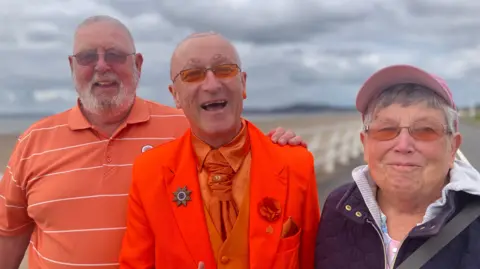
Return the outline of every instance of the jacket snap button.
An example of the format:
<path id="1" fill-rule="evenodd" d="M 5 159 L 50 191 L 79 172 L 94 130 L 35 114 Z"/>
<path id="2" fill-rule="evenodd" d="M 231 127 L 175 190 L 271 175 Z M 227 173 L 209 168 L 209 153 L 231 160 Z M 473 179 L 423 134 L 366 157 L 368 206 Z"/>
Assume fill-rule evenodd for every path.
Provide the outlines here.
<path id="1" fill-rule="evenodd" d="M 358 217 L 362 217 L 362 213 L 358 211 L 354 214 Z"/>
<path id="2" fill-rule="evenodd" d="M 226 256 L 222 256 L 221 258 L 221 262 L 224 264 L 228 263 L 229 262 L 229 258 Z"/>
<path id="3" fill-rule="evenodd" d="M 349 205 L 346 205 L 345 208 L 347 211 L 351 211 L 352 209 L 353 208 Z"/>

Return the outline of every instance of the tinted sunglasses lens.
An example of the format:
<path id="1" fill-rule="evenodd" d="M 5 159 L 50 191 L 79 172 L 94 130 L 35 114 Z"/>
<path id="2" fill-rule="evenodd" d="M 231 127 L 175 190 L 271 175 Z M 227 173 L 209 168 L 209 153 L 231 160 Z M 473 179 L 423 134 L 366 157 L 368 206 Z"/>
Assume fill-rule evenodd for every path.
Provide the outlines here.
<path id="1" fill-rule="evenodd" d="M 187 82 L 198 82 L 203 80 L 205 75 L 205 73 L 203 69 L 188 69 L 190 70 L 185 70 L 180 72 L 180 74 L 182 81 Z"/>
<path id="2" fill-rule="evenodd" d="M 214 72 L 217 78 L 227 78 L 232 77 L 238 74 L 238 70 L 239 72 L 237 65 L 231 64 L 227 65 L 221 65 L 214 68 Z"/>
<path id="3" fill-rule="evenodd" d="M 399 127 L 373 127 L 368 130 L 368 133 L 373 139 L 383 141 L 394 139 L 397 136 L 399 132 Z"/>
<path id="4" fill-rule="evenodd" d="M 444 132 L 444 126 L 439 124 L 435 124 L 431 123 L 433 124 L 428 124 L 416 125 L 412 126 L 411 130 L 411 134 L 414 139 L 424 141 L 432 141 L 437 139 L 441 137 Z"/>
<path id="5" fill-rule="evenodd" d="M 216 66 L 211 69 L 215 76 L 220 79 L 233 77 L 239 73 L 239 67 L 235 64 L 226 64 L 222 65 Z M 198 69 L 190 69 L 181 71 L 180 74 L 182 81 L 187 82 L 199 82 L 204 80 L 206 75 L 206 69 L 196 68 Z"/>
<path id="6" fill-rule="evenodd" d="M 105 62 L 108 64 L 121 64 L 125 63 L 127 56 L 127 55 L 115 53 L 111 53 L 109 52 L 104 55 Z"/>
<path id="7" fill-rule="evenodd" d="M 98 54 L 94 53 L 80 53 L 75 56 L 78 64 L 86 66 L 91 65 L 97 62 L 98 60 Z"/>

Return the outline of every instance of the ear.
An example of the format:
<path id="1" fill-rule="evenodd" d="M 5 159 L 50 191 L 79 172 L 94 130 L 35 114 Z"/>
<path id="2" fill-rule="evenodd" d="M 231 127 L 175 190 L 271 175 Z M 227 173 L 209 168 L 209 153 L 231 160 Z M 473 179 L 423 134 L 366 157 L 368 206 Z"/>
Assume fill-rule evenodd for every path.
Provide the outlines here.
<path id="1" fill-rule="evenodd" d="M 182 109 L 178 92 L 175 89 L 173 84 L 170 84 L 168 87 L 169 91 L 171 94 L 173 98 L 177 109 Z"/>
<path id="2" fill-rule="evenodd" d="M 246 82 L 247 76 L 246 72 L 242 72 L 241 75 L 241 80 L 243 89 L 242 93 L 243 99 L 246 99 L 247 98 L 246 87 Z"/>
<path id="3" fill-rule="evenodd" d="M 368 164 L 368 150 L 366 150 L 366 142 L 367 144 L 366 138 L 366 134 L 362 131 L 359 136 L 361 142 L 363 146 L 363 148 L 364 162 Z"/>
<path id="4" fill-rule="evenodd" d="M 456 154 L 460 147 L 462 143 L 463 138 L 461 134 L 459 133 L 455 133 L 451 139 L 450 143 L 451 145 L 451 156 L 450 167 L 453 168 L 454 163 L 456 156 Z"/>
<path id="5" fill-rule="evenodd" d="M 136 53 L 135 56 L 135 64 L 137 69 L 140 74 L 142 70 L 143 60 L 143 55 L 140 53 Z"/>
<path id="6" fill-rule="evenodd" d="M 68 56 L 69 64 L 71 72 L 72 74 L 73 72 L 73 57 L 72 56 Z"/>

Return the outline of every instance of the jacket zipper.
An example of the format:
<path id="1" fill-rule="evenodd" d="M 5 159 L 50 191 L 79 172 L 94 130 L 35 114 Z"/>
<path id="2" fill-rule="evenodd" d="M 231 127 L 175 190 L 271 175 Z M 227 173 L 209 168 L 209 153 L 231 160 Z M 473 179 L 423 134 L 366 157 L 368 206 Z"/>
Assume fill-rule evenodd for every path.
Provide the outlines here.
<path id="1" fill-rule="evenodd" d="M 400 250 L 407 237 L 405 237 L 401 242 L 399 247 L 398 248 L 396 253 L 395 254 L 392 265 L 392 269 L 396 268 L 395 267 L 396 259 L 398 255 L 400 252 Z"/>
<path id="2" fill-rule="evenodd" d="M 397 257 L 399 252 L 400 252 L 401 247 L 404 241 L 403 240 L 398 248 L 396 253 L 395 254 L 392 264 L 392 268 L 395 268 L 395 264 L 396 260 Z"/>
<path id="3" fill-rule="evenodd" d="M 384 269 L 388 269 L 387 264 L 387 257 L 385 247 L 385 243 L 383 237 L 381 233 L 377 227 L 376 224 L 372 223 L 369 219 L 366 219 L 367 223 L 371 224 L 377 233 L 381 240 L 382 244 L 382 248 L 384 256 Z"/>

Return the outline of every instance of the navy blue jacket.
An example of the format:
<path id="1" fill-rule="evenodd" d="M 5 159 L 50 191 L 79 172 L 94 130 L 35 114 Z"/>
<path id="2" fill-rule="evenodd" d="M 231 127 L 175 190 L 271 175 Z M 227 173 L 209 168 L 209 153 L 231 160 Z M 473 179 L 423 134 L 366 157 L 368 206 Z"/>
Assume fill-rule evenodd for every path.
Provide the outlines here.
<path id="1" fill-rule="evenodd" d="M 386 264 L 381 232 L 370 213 L 355 183 L 349 183 L 333 191 L 328 197 L 325 202 L 319 226 L 315 258 L 315 269 L 384 269 Z M 480 218 L 472 223 L 422 267 L 422 269 L 469 269 L 480 268 Z M 442 212 L 430 221 L 411 230 L 407 238 L 402 244 L 398 252 L 393 268 L 397 268 L 400 264 L 404 260 L 430 237 L 435 235 L 468 203 L 474 199 L 480 198 L 463 192 L 455 192 L 451 191 L 448 195 L 447 202 Z"/>

